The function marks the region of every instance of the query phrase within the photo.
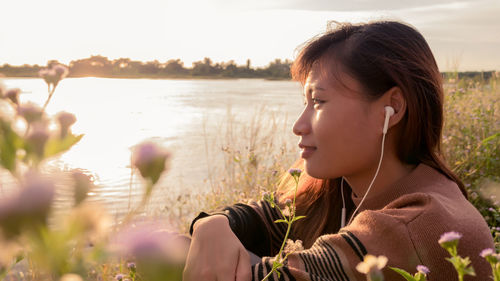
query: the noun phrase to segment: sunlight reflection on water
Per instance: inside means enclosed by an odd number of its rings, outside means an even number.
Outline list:
[[[66,169],[80,168],[93,175],[100,188],[95,192],[94,199],[105,203],[110,211],[117,213],[126,211],[129,203],[130,165],[130,148],[141,141],[149,139],[154,140],[170,148],[173,153],[170,172],[160,181],[159,194],[184,192],[186,188],[197,191],[202,191],[206,188],[207,168],[208,162],[206,158],[205,143],[208,139],[214,146],[208,149],[220,151],[220,141],[224,141],[224,126],[230,110],[235,116],[235,125],[247,122],[264,106],[266,114],[286,118],[291,143],[295,144],[297,139],[292,137],[291,127],[302,108],[301,89],[299,83],[288,81],[270,81],[254,79],[224,80],[169,80],[135,79],[72,78],[61,81],[46,111],[51,115],[63,110],[75,114],[78,120],[73,128],[73,132],[86,134],[82,140],[68,152],[50,162],[51,166]],[[21,101],[29,100],[42,105],[47,97],[46,84],[40,79],[9,79],[3,81],[9,88],[18,87],[22,89]],[[137,177],[134,176],[131,194],[134,202],[142,194]],[[157,204],[162,205],[160,195]]]

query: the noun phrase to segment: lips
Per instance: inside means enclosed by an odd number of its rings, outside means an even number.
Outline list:
[[[301,143],[299,143],[299,148],[303,149],[302,150],[301,155],[301,157],[305,159],[311,156],[313,152],[317,149],[315,146],[305,145]]]

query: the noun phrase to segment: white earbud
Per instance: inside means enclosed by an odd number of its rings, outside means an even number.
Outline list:
[[[390,116],[394,115],[394,109],[390,106],[385,106],[385,112],[386,112],[384,124],[383,130],[383,134],[386,134],[388,129],[388,125]]]

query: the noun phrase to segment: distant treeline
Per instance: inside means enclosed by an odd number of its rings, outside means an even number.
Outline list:
[[[247,60],[246,65],[236,65],[234,61],[215,63],[209,58],[205,58],[201,61],[194,62],[191,68],[184,67],[184,63],[179,59],[172,59],[164,63],[162,63],[156,60],[147,62],[136,61],[126,58],[110,60],[106,57],[100,56],[92,56],[88,58],[72,61],[67,65],[69,69],[69,77],[87,77],[132,78],[239,78],[256,78],[279,79],[290,79],[290,67],[292,62],[288,60],[283,61],[278,58],[267,66],[262,68],[255,68],[251,67],[251,61]],[[39,70],[48,66],[31,65],[13,66],[5,64],[0,67],[0,73],[8,77],[37,77]],[[55,64],[60,64],[57,60],[48,61],[48,65]]]
[[[204,58],[203,60],[194,62],[191,68],[184,67],[184,63],[179,59],[172,59],[162,63],[156,60],[146,62],[136,61],[126,58],[122,58],[111,60],[103,56],[98,55],[88,58],[72,61],[67,65],[69,68],[69,77],[90,77],[125,78],[255,78],[278,79],[291,79],[290,68],[292,61],[276,59],[265,67],[259,68],[253,68],[249,59],[247,60],[246,65],[237,65],[234,61],[214,63],[210,58]],[[0,69],[0,73],[8,77],[38,77],[39,70],[48,66],[31,65],[13,66],[5,63]],[[490,71],[474,72],[448,72],[442,73],[444,77],[448,78],[453,77],[460,79],[465,78],[488,80],[495,75],[495,71]],[[48,65],[55,64],[59,64],[57,60],[48,61]]]

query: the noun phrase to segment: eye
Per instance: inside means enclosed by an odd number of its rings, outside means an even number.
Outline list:
[[[324,103],[326,101],[317,98],[313,98],[311,99],[314,105],[319,105]]]

